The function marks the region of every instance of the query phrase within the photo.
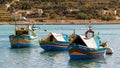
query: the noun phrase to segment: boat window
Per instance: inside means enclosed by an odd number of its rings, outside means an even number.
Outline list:
[[[16,35],[28,34],[29,33],[28,30],[16,30]]]
[[[21,30],[24,30],[24,28],[21,28]]]
[[[75,40],[72,41],[72,45],[74,43],[78,45],[79,44],[85,46],[86,46],[86,45],[80,37],[80,36],[77,35],[75,39]]]
[[[53,41],[54,38],[52,34],[50,37],[50,41]]]
[[[47,39],[47,41],[53,42],[57,41],[56,40],[53,35],[50,35]]]

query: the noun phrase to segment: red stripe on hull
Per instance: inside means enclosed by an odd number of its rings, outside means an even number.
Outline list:
[[[105,53],[103,52],[98,52],[100,53],[96,52],[98,53],[93,52],[89,52],[76,49],[71,50],[68,52],[71,54],[75,54],[73,53],[77,54],[75,53],[80,54],[84,54],[97,56],[98,55],[103,55]]]
[[[67,45],[57,44],[47,44],[49,45],[54,46],[63,47],[67,48],[69,46]],[[48,45],[46,44],[40,44],[40,46],[43,46]]]

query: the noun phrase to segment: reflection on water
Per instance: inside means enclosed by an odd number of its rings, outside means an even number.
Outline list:
[[[101,68],[101,65],[106,63],[106,60],[102,57],[100,58],[94,59],[90,59],[76,60],[69,60],[69,64],[70,68],[81,68],[79,67],[84,68]]]
[[[43,51],[42,53],[41,51],[41,56],[44,57],[45,60],[44,60],[46,64],[45,68],[67,68],[68,67],[68,63],[67,63],[69,59],[69,57],[67,51]]]

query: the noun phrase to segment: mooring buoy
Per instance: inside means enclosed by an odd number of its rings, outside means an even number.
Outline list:
[[[106,54],[113,54],[113,49],[109,47],[108,47],[106,51]]]

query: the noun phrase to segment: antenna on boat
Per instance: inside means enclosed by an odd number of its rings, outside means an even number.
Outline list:
[[[100,35],[99,31],[97,36],[100,40],[100,36],[98,35]]]
[[[75,34],[75,29],[73,29],[73,34]]]
[[[89,29],[92,29],[91,22],[90,20],[89,23]]]

